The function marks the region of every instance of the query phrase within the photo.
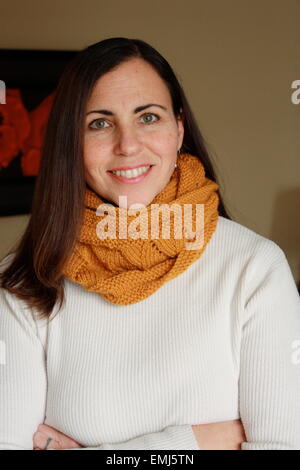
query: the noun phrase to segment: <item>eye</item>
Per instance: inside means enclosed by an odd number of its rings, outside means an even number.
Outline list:
[[[99,122],[101,123],[99,124],[104,123],[107,121],[102,118],[99,118],[95,120],[90,123],[89,126],[92,129],[99,129],[97,130],[101,129],[99,130],[106,128],[102,126],[101,127],[95,126],[97,127],[92,127],[92,124]]]
[[[151,124],[158,121],[160,118],[157,114],[153,113],[146,113],[142,115],[142,118],[150,116],[155,116],[156,118],[156,120],[155,121],[151,120],[147,120],[146,122],[147,124]]]
[[[90,123],[89,126],[91,129],[96,130],[102,130],[106,128],[107,128],[107,126],[105,127],[100,124],[107,122],[106,120],[102,118],[98,118]],[[146,113],[141,116],[142,120],[144,117],[149,118],[147,117],[153,116],[156,118],[155,120],[151,119],[152,120],[147,119],[146,121],[143,121],[147,124],[151,124],[160,120],[160,118],[157,114],[153,113]],[[96,123],[94,124],[101,123],[98,125],[92,126],[94,123]]]

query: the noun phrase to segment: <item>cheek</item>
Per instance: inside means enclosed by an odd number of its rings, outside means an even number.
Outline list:
[[[159,130],[153,134],[152,133],[151,139],[149,139],[150,144],[157,148],[159,148],[168,153],[173,153],[174,149],[178,150],[177,149],[177,139],[178,135],[177,128],[174,126],[169,125],[171,126],[168,126],[164,129],[159,131]]]
[[[105,153],[103,148],[93,139],[87,139],[84,144],[84,150],[83,154],[84,162],[85,166],[91,168],[95,167],[99,165],[100,157],[102,162],[103,162]]]

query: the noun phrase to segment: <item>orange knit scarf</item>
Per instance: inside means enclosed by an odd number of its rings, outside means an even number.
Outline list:
[[[187,153],[178,155],[177,165],[167,185],[153,200],[148,206],[134,211],[109,204],[112,210],[100,214],[95,211],[104,201],[93,191],[86,187],[84,220],[80,235],[70,258],[64,268],[63,275],[73,281],[82,285],[86,289],[97,293],[113,304],[124,305],[136,303],[150,296],[165,283],[179,275],[200,257],[216,229],[218,218],[218,210],[219,198],[217,192],[218,184],[206,177],[203,165],[197,157]],[[156,238],[151,237],[153,204],[171,206],[176,203],[184,215],[184,205],[191,207],[193,225],[186,229],[184,216],[179,230],[180,238],[174,233],[179,221],[174,223],[174,212],[170,209],[169,220],[159,216],[159,232],[156,231]],[[104,216],[107,227],[114,227],[116,236],[107,238],[99,237],[97,226]],[[119,238],[121,227],[123,232],[131,227],[130,233],[141,233],[136,227],[143,228],[146,237],[123,236]],[[196,205],[202,206],[201,238],[197,228],[196,218],[197,214]],[[167,236],[163,234],[162,229],[166,223],[170,226]],[[132,225],[136,218],[135,231]],[[192,239],[197,243],[190,245]],[[137,218],[141,223],[137,224]]]

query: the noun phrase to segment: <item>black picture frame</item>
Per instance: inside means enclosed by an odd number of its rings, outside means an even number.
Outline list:
[[[12,49],[0,49],[0,80],[4,81],[6,89],[19,89],[24,107],[29,111],[33,110],[37,106],[49,95],[55,90],[59,79],[65,67],[79,51],[75,50],[46,50]],[[20,161],[22,155],[21,151],[7,166],[0,169],[0,216],[5,216],[27,214],[31,213],[31,208],[36,176],[24,176],[21,170]],[[2,106],[6,104],[0,104],[0,114]]]

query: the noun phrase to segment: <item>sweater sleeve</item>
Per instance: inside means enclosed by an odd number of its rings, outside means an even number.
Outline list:
[[[11,450],[33,450],[33,435],[36,431],[39,424],[44,422],[47,383],[44,348],[38,336],[35,321],[29,309],[25,309],[22,302],[4,289],[0,287],[0,449]]]
[[[184,425],[175,425],[166,427],[162,431],[146,434],[129,440],[125,442],[109,444],[111,443],[104,443],[99,446],[94,447],[76,448],[67,450],[149,450],[200,450],[191,425],[186,424]]]
[[[300,449],[300,299],[290,267],[284,253],[278,245],[272,242],[265,247],[264,255],[252,271],[251,279],[247,287],[247,293],[243,315],[240,360],[239,391],[239,403],[240,415],[245,431],[247,441],[241,444],[241,450],[291,450]]]

